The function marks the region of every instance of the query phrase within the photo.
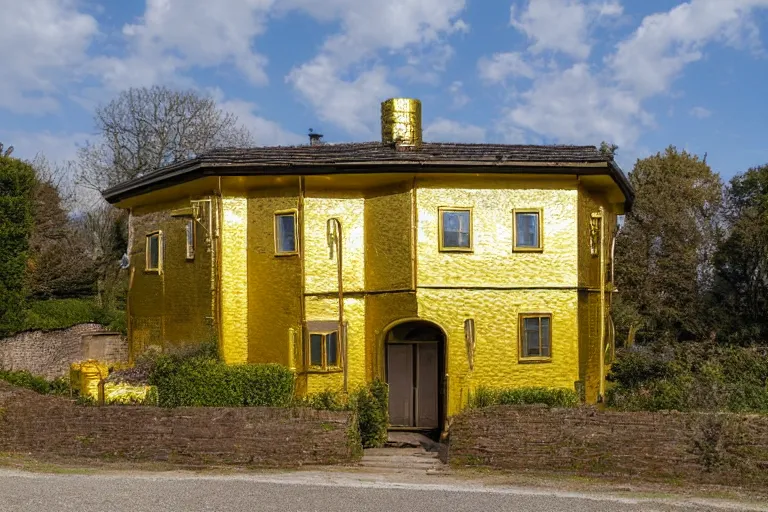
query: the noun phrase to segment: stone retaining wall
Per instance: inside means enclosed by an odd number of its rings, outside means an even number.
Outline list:
[[[449,459],[452,465],[488,466],[502,469],[563,471],[603,475],[631,475],[645,478],[678,479],[705,483],[739,485],[768,485],[768,415],[705,414],[701,413],[599,412],[595,408],[553,409],[533,406],[525,407],[498,406],[468,411],[456,417],[450,431]]]
[[[0,369],[11,370],[26,370],[34,374],[51,379],[68,375],[70,364],[86,359],[95,358],[103,361],[114,362],[126,361],[128,356],[128,346],[126,338],[118,333],[104,333],[103,327],[98,324],[80,324],[67,329],[48,331],[31,331],[0,339]]]
[[[350,413],[288,408],[187,408],[169,409],[153,407],[108,406],[104,407],[78,406],[65,399],[41,395],[0,382],[0,452],[30,453],[45,456],[114,458],[127,460],[164,461],[188,464],[235,464],[265,467],[293,467],[309,464],[328,464],[348,462],[356,459],[356,451],[347,436],[352,422]]]

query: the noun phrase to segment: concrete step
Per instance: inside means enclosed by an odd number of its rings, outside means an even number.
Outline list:
[[[409,448],[380,448],[365,450],[364,455],[359,464],[361,467],[403,471],[415,471],[431,473],[439,472],[445,467],[439,459],[437,453],[433,452],[428,452],[423,449]]]

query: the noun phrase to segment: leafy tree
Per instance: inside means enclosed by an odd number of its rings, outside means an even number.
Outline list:
[[[712,260],[719,231],[718,216],[722,203],[722,184],[718,175],[698,157],[670,146],[665,152],[637,161],[629,178],[637,194],[634,205],[617,237],[616,252],[616,281],[620,294],[614,306],[617,328],[620,338],[636,331],[638,341],[651,341],[658,338],[683,340],[708,336],[711,323],[704,306],[712,281]]]
[[[71,220],[65,208],[65,203],[72,200],[73,192],[66,187],[66,174],[72,171],[68,166],[52,166],[44,157],[39,156],[32,163],[37,178],[33,193],[33,204],[34,226],[30,241],[30,251],[27,276],[28,292],[32,298],[41,299],[92,295],[96,281],[95,268],[86,233]]]
[[[719,246],[715,260],[715,281],[713,305],[719,310],[720,339],[742,343],[765,342],[768,338],[768,164],[750,170],[732,179],[726,195],[725,217],[728,227],[728,233]]]
[[[224,146],[241,147],[251,144],[250,132],[238,123],[236,116],[219,109],[212,98],[200,95],[193,91],[179,91],[156,86],[151,88],[132,88],[122,93],[108,104],[97,109],[95,115],[96,130],[101,139],[94,143],[88,143],[80,150],[79,157],[82,183],[92,188],[101,190],[142,175],[157,168],[184,160],[211,149]]]
[[[25,299],[25,272],[29,243],[33,222],[33,192],[35,185],[35,176],[33,168],[25,162],[6,156],[0,156],[0,335],[14,330],[22,324]]]

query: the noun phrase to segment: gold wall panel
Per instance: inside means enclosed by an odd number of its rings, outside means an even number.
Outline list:
[[[131,334],[130,344],[131,360],[141,353],[150,345],[156,345],[168,350],[205,341],[211,338],[213,328],[211,278],[211,254],[203,226],[196,225],[196,248],[194,260],[186,260],[186,218],[174,218],[169,214],[172,209],[190,206],[189,197],[171,202],[152,205],[132,214],[130,218],[130,228],[133,235],[129,256],[134,275],[129,295]],[[163,232],[163,273],[145,272],[145,240],[147,234],[159,230]]]
[[[306,294],[337,292],[338,288],[336,253],[331,259],[327,235],[327,222],[329,218],[337,218],[341,221],[343,236],[343,285],[345,291],[363,291],[365,284],[365,253],[364,218],[365,212],[364,199],[360,197],[306,197],[304,201],[304,227],[303,231],[305,266]]]
[[[248,363],[279,363],[290,367],[288,335],[288,329],[293,328],[299,337],[301,330],[301,260],[299,255],[275,256],[274,212],[298,208],[297,188],[289,191],[269,191],[251,194],[248,200],[248,348]]]
[[[579,285],[588,288],[599,288],[600,277],[599,270],[599,257],[591,255],[590,242],[590,222],[591,214],[598,213],[601,205],[604,209],[605,223],[605,257],[606,267],[609,269],[611,240],[617,225],[617,215],[611,211],[604,195],[599,193],[586,190],[582,188],[579,192],[578,225],[579,255]],[[611,280],[608,274],[605,279]]]
[[[365,286],[367,291],[383,291],[411,289],[413,285],[412,248],[413,229],[411,209],[412,191],[406,191],[365,198]]]
[[[599,379],[600,356],[599,329],[599,304],[600,296],[599,292],[581,291],[579,295],[579,306],[580,360],[580,377],[584,385],[585,398],[588,403],[595,403],[598,397],[600,380]]]
[[[344,302],[344,318],[347,325],[348,358],[348,389],[351,391],[367,382],[366,373],[366,332],[365,299],[358,297],[345,297]],[[307,321],[338,321],[338,300],[335,296],[331,298],[321,297],[307,297],[305,303]],[[333,373],[308,373],[307,378],[307,393],[315,393],[326,389],[335,390],[343,389],[343,372]],[[304,349],[307,349],[305,341]]]
[[[578,322],[578,297],[576,291],[542,290],[487,291],[481,290],[422,290],[417,292],[419,317],[435,322],[447,332],[448,344],[446,362],[448,376],[448,416],[456,414],[467,404],[469,393],[480,386],[500,388],[533,386],[574,388],[579,375]],[[552,313],[552,360],[540,363],[518,362],[518,317],[519,313]],[[474,356],[475,370],[470,372],[464,336],[464,321],[467,317],[475,320],[476,343]]]
[[[248,200],[244,197],[223,197],[222,201],[221,250],[221,273],[220,284],[221,304],[220,353],[226,363],[248,363],[249,322],[248,295]]]
[[[396,142],[404,146],[418,147],[422,145],[422,106],[420,100],[405,98],[392,98],[381,103],[381,120],[382,142],[386,144]]]
[[[439,286],[466,287],[481,286],[504,287],[573,287],[577,286],[578,246],[577,218],[578,198],[575,181],[555,182],[551,181],[529,182],[494,180],[483,178],[462,185],[447,181],[444,186],[437,180],[419,179],[417,197],[418,232],[417,275],[418,286]],[[440,252],[438,244],[438,211],[440,207],[473,207],[473,252]],[[543,212],[543,252],[529,253],[513,252],[513,213],[514,208],[541,208]]]

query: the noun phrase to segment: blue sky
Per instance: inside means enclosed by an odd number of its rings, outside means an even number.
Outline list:
[[[40,152],[56,162],[75,158],[78,145],[93,137],[93,108],[128,87],[159,84],[196,89],[213,96],[251,130],[258,145],[306,143],[307,128],[322,132],[328,142],[378,140],[379,102],[394,95],[422,99],[426,140],[468,142],[597,144],[606,139],[619,145],[619,162],[629,172],[635,159],[664,149],[669,143],[703,156],[726,179],[755,165],[768,164],[768,103],[765,99],[768,76],[768,0],[387,0],[148,0],[144,1],[46,0],[0,0],[0,47],[4,48],[0,76],[0,141],[15,146],[15,155],[30,159]]]

